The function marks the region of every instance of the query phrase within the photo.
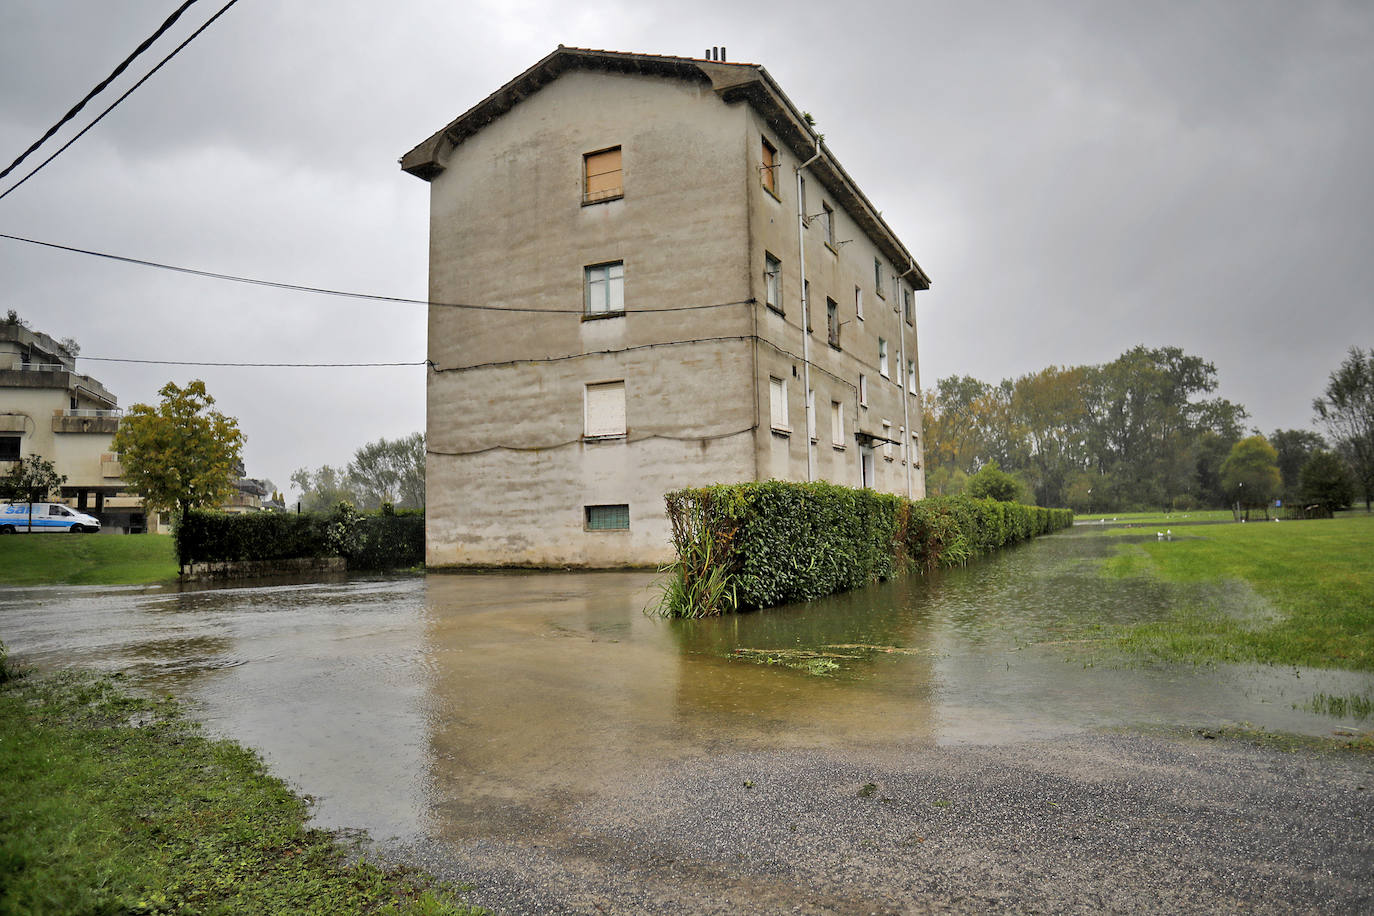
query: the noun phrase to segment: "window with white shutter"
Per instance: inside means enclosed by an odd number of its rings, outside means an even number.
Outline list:
[[[585,436],[589,439],[617,438],[626,436],[626,410],[625,381],[606,382],[585,385]]]
[[[785,432],[791,431],[788,422],[788,410],[785,379],[770,378],[770,409],[771,425],[774,430]]]

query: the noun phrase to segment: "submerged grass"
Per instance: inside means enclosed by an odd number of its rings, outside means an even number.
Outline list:
[[[1117,644],[1128,651],[1175,661],[1255,662],[1374,672],[1374,517],[1362,515],[1328,520],[1209,526],[1203,536],[1118,545],[1118,552],[1103,565],[1103,575],[1112,578],[1147,575],[1178,583],[1245,582],[1267,605],[1268,614],[1245,618],[1221,610],[1215,601],[1182,599],[1163,619],[1117,629]]]
[[[149,534],[135,535],[46,533],[42,534],[19,534],[0,536],[0,586],[77,585],[127,585],[150,584],[176,579],[178,570],[173,539],[170,535]]]
[[[1353,719],[1362,721],[1374,714],[1374,702],[1369,694],[1331,695],[1317,693],[1309,703],[1308,708],[1315,712],[1337,718],[1349,717]]]
[[[190,913],[359,914],[476,914],[447,887],[416,871],[353,861],[331,833],[306,827],[307,803],[266,772],[255,754],[233,743],[205,738],[172,701],[153,702],[128,695],[109,678],[67,674],[41,678],[19,677],[0,687],[0,838],[0,914],[87,913],[152,914]]]

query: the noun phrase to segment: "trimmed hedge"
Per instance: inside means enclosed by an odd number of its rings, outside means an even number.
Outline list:
[[[894,495],[828,484],[770,481],[677,490],[665,496],[678,560],[672,565],[660,611],[671,616],[703,616],[806,600],[855,588],[902,572],[960,564],[978,555],[1071,525],[1073,512],[961,496],[913,501]]]
[[[175,535],[179,563],[183,566],[198,562],[259,561],[344,556],[350,569],[380,570],[420,566],[424,561],[425,539],[423,513],[360,515],[347,504],[341,504],[330,514],[296,514],[275,512],[239,513],[193,510],[178,524]]]

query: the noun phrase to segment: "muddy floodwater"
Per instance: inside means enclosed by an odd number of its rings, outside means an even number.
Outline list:
[[[883,756],[914,746],[1009,743],[1114,727],[1251,725],[1278,731],[1325,735],[1343,723],[1308,710],[1313,694],[1369,693],[1369,675],[1273,667],[1122,666],[1084,641],[1085,626],[1148,620],[1168,613],[1173,601],[1205,599],[1262,618],[1264,603],[1240,585],[1206,591],[1145,580],[1106,581],[1096,571],[1112,540],[1078,529],[1055,535],[962,569],[897,581],[811,604],[707,621],[668,621],[646,615],[656,576],[646,573],[497,573],[354,579],[342,582],[186,591],[170,588],[45,588],[0,590],[0,636],[24,665],[121,671],[133,687],[187,700],[210,730],[260,750],[276,773],[317,799],[316,820],[324,826],[368,829],[376,839],[465,838],[583,795],[612,791],[633,771],[698,762],[709,755],[787,749],[866,749]]]

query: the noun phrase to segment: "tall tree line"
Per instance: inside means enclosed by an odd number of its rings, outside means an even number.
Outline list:
[[[1245,409],[1224,399],[1210,396],[1217,386],[1215,365],[1175,347],[1153,348],[1137,346],[1109,363],[1094,366],[1056,367],[992,384],[967,376],[942,379],[924,397],[928,490],[940,494],[961,492],[969,476],[991,461],[1025,481],[1037,503],[1093,511],[1225,504],[1220,470],[1233,445],[1244,436]]]

